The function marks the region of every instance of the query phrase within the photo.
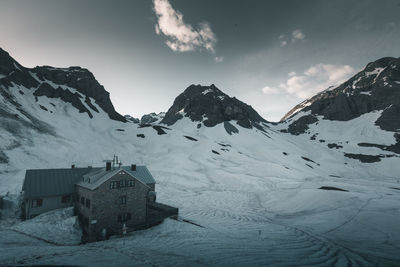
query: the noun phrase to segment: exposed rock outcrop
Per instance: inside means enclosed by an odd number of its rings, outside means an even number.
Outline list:
[[[246,128],[250,128],[262,122],[266,122],[252,107],[242,102],[234,97],[232,98],[221,91],[213,84],[209,86],[192,85],[187,88],[184,92],[177,97],[161,122],[168,125],[172,125],[183,117],[188,117],[193,121],[201,122],[208,127],[212,127],[220,123],[230,121],[237,121],[237,124]],[[236,130],[229,126],[229,132],[236,132]]]
[[[361,71],[344,83],[337,87],[328,89],[307,100],[296,106],[283,117],[282,120],[292,117],[300,111],[310,111],[315,115],[322,115],[324,119],[344,121],[350,120],[372,111],[383,111],[380,118],[375,123],[382,129],[390,131],[396,131],[400,129],[400,58],[396,58],[386,57],[370,63]]]

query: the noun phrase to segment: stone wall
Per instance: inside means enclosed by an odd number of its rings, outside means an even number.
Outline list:
[[[91,205],[90,209],[79,203],[77,203],[77,211],[89,220],[88,237],[89,241],[94,241],[101,238],[103,229],[106,229],[108,235],[109,234],[114,233],[121,234],[123,225],[125,223],[128,228],[134,228],[141,225],[146,224],[147,214],[147,196],[151,188],[121,170],[122,174],[118,173],[93,191],[91,191],[80,186],[77,187],[78,194],[91,200]],[[133,187],[110,188],[111,182],[117,182],[121,180],[136,180]],[[129,221],[123,222],[118,222],[118,216],[122,216],[123,213],[130,213],[131,217]],[[120,204],[120,196],[126,196],[126,204]]]

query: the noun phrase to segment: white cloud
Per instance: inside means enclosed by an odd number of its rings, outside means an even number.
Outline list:
[[[297,41],[305,39],[305,35],[301,30],[297,29],[293,31],[292,34],[292,40],[291,38],[292,43],[296,42]]]
[[[302,99],[306,99],[326,89],[331,86],[337,86],[344,82],[353,75],[354,75],[355,71],[351,66],[347,65],[319,64],[316,64],[305,70],[301,75],[293,71],[288,73],[288,79],[277,87],[265,86],[261,91],[265,94],[278,94],[286,92],[286,93],[295,95]]]
[[[280,92],[278,88],[274,87],[264,86],[266,87],[262,88],[262,92],[265,94],[279,94]]]
[[[312,96],[319,92],[328,88],[329,86],[336,85],[336,86],[344,82],[355,73],[355,69],[348,65],[317,64],[317,65],[312,66],[304,71],[303,74],[299,74],[299,75],[294,72],[289,72],[287,81],[279,85],[280,88],[285,90],[287,93],[296,95],[298,97],[304,99]]]
[[[280,34],[279,39],[280,43],[280,47],[281,45],[283,47],[287,45],[290,40],[293,43],[298,42],[296,41],[304,40],[306,36],[305,35],[300,29],[297,29],[292,31],[291,35],[288,36],[288,37],[284,34]]]
[[[223,62],[224,58],[225,57],[220,56],[216,56],[218,57],[215,57],[215,62],[219,63]]]
[[[189,51],[193,51],[197,49],[205,49],[215,54],[215,45],[217,41],[215,35],[211,29],[209,24],[205,22],[200,23],[196,29],[189,24],[185,24],[182,13],[173,9],[168,0],[154,0],[154,11],[157,17],[157,23],[155,27],[155,30],[158,35],[163,34],[169,39],[165,42],[173,51],[184,52]]]

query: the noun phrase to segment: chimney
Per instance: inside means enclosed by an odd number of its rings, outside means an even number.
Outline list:
[[[106,162],[106,171],[110,171],[111,169],[111,162],[109,161],[110,162]]]
[[[136,171],[136,164],[132,164],[131,166],[131,170],[134,171]]]
[[[71,169],[74,169],[75,168],[75,164],[72,164],[71,167]]]

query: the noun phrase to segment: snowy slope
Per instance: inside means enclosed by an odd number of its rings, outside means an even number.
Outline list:
[[[41,235],[41,239],[37,239],[35,222],[26,224],[15,221],[0,223],[0,265],[31,264],[58,264],[107,266],[114,264],[123,266],[140,265],[276,265],[287,266],[316,264],[323,265],[367,265],[377,263],[392,265],[399,261],[400,233],[400,190],[400,164],[396,153],[373,147],[361,147],[358,143],[380,143],[389,146],[396,143],[394,134],[373,125],[380,113],[372,112],[348,121],[331,121],[318,118],[304,134],[294,135],[282,132],[291,124],[290,119],[277,125],[264,122],[261,128],[244,128],[232,120],[231,124],[238,129],[238,133],[228,133],[222,122],[212,127],[200,126],[185,115],[170,126],[158,124],[159,120],[144,124],[114,120],[89,96],[90,102],[98,112],[82,101],[93,117],[61,99],[44,96],[35,97],[33,89],[15,85],[7,88],[12,100],[24,108],[22,112],[6,98],[1,98],[0,107],[10,114],[19,114],[21,120],[29,121],[27,113],[46,126],[44,131],[34,127],[20,127],[16,135],[11,128],[0,127],[0,147],[8,162],[0,164],[0,194],[10,193],[17,195],[21,188],[25,169],[79,166],[98,166],[116,153],[124,164],[146,164],[156,179],[157,200],[180,208],[180,218],[194,222],[202,227],[180,221],[168,220],[154,228],[129,234],[124,240],[115,238],[108,241],[76,246],[77,241],[60,242],[70,226],[72,232],[72,219],[64,218],[61,235]],[[356,159],[345,157],[343,153],[382,154],[393,155],[371,163],[364,163]],[[340,188],[348,191],[320,190],[323,186]],[[341,144],[343,148],[328,148],[329,143]],[[302,111],[292,118],[293,122],[307,112]],[[315,140],[309,138],[316,134]]]

